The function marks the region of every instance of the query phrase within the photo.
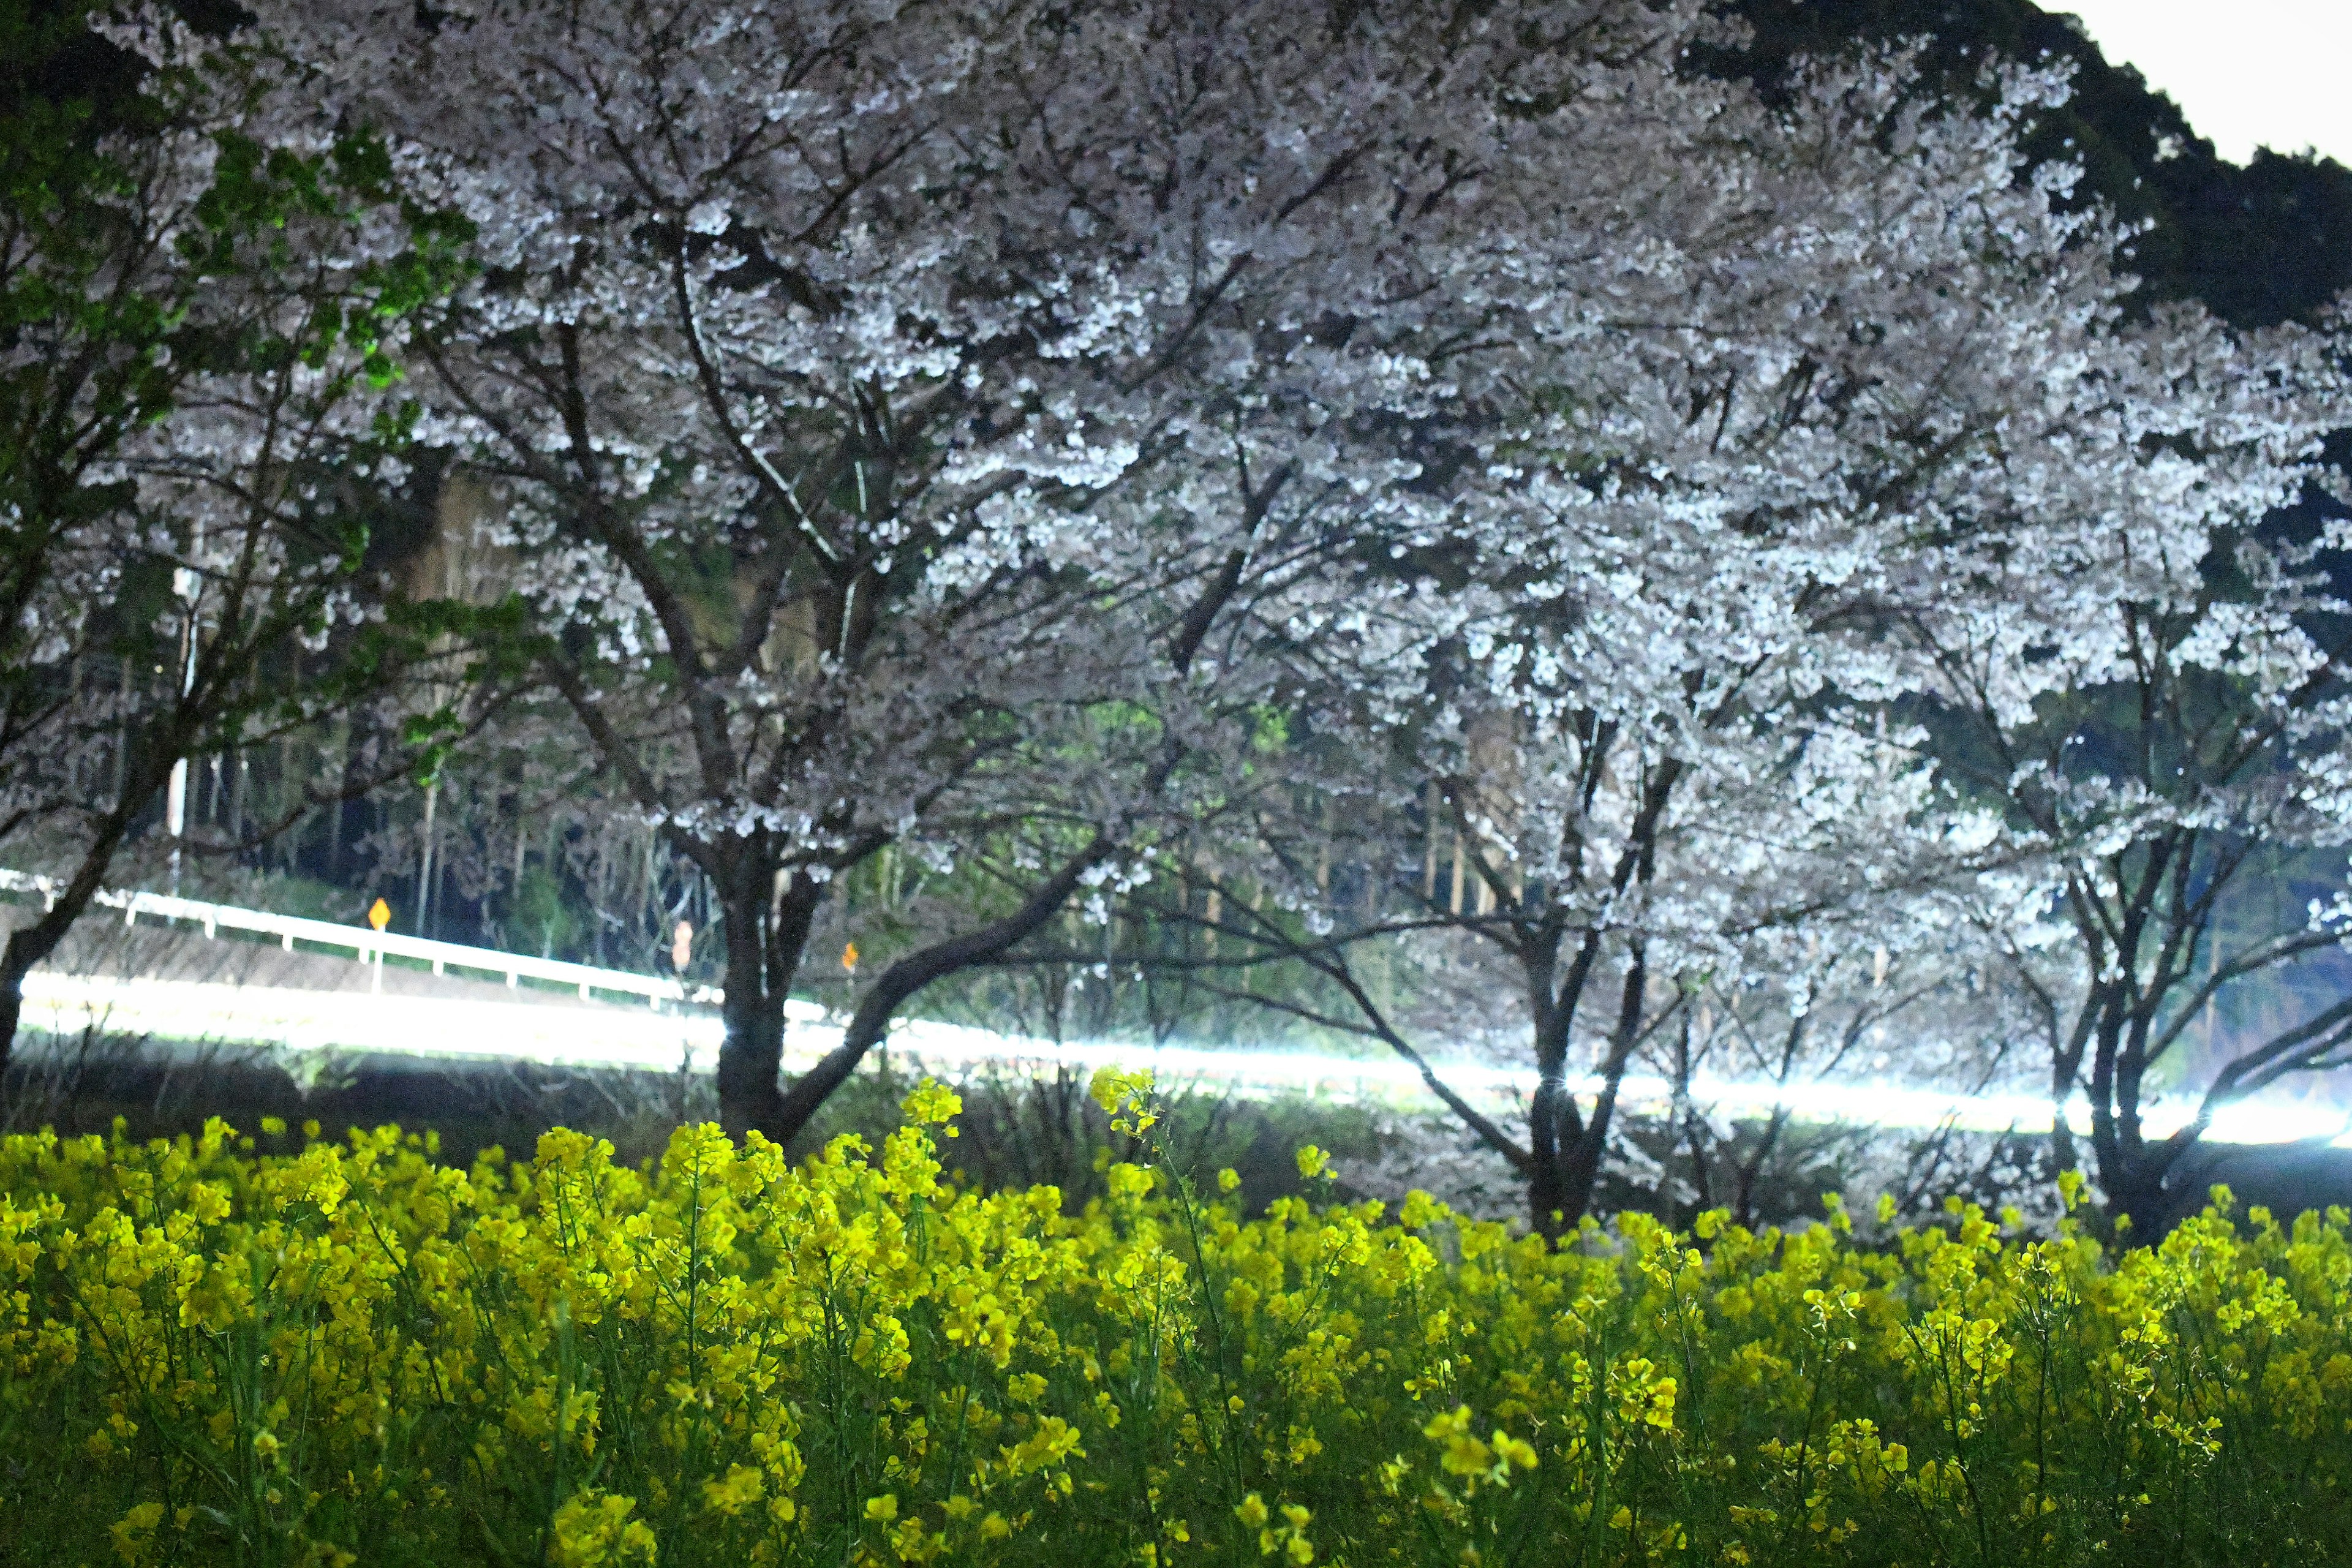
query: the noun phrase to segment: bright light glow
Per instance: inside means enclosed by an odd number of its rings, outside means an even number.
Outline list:
[[[78,1035],[86,1028],[169,1041],[257,1047],[290,1058],[372,1055],[446,1061],[521,1061],[573,1068],[710,1073],[724,1031],[718,1017],[629,1006],[572,1006],[248,987],[222,984],[77,976],[38,972],[26,981],[26,1024],[55,1035]],[[1007,1068],[1151,1067],[1166,1086],[1222,1085],[1247,1096],[1290,1094],[1374,1100],[1404,1109],[1438,1109],[1413,1068],[1397,1058],[1355,1058],[1300,1050],[1061,1044],[930,1021],[905,1020],[891,1032],[890,1049],[945,1072],[992,1064]],[[1925,1130],[1949,1124],[1978,1131],[2047,1132],[2052,1123],[2047,1100],[2017,1092],[1967,1095],[1925,1087],[1853,1079],[1787,1085],[1702,1078],[1694,1086],[1694,1100],[1733,1115],[1764,1115],[1781,1104],[1804,1121]],[[2323,1108],[2261,1103],[2231,1108],[2207,1134],[2212,1141],[2249,1144],[2327,1138],[2352,1147],[2352,1117]],[[1475,1062],[1436,1063],[1442,1078],[1465,1096],[1491,1107],[1507,1105],[1534,1089],[1532,1074]],[[811,1003],[788,1006],[787,1065],[808,1065],[838,1042],[841,1026]],[[1630,1075],[1620,1094],[1627,1110],[1655,1112],[1669,1105],[1673,1086],[1655,1075]],[[2185,1108],[2158,1105],[2147,1114],[2147,1135],[2159,1138],[2179,1124]],[[2087,1114],[2074,1106],[2069,1122],[2086,1132]]]
[[[2352,163],[2352,94],[2345,85],[2346,68],[2352,64],[2352,4],[2345,0],[2237,0],[2223,5],[2210,0],[2063,0],[2049,9],[2073,11],[2110,63],[2128,63],[2139,69],[2150,87],[2172,97],[2197,132],[2212,140],[2221,157],[2243,164],[2259,144],[2290,154],[2311,147],[2340,162]]]

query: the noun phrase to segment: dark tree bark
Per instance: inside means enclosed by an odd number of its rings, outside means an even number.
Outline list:
[[[725,1029],[716,1076],[721,1124],[733,1138],[756,1129],[778,1137],[782,1128],[780,1081],[786,1000],[803,961],[824,886],[804,875],[794,875],[778,890],[776,874],[762,854],[745,852],[727,863],[720,878],[726,973],[722,1015]]]
[[[167,784],[176,748],[140,747],[123,768],[125,786],[100,818],[83,848],[73,876],[48,892],[41,916],[11,932],[0,953],[0,1108],[6,1104],[6,1075],[22,1016],[24,983],[30,973],[55,952],[75,923],[96,899],[131,826]]]
[[[826,1100],[852,1075],[869,1052],[881,1042],[897,1010],[935,980],[999,958],[1047,923],[1059,911],[1089,869],[1108,859],[1116,849],[1114,839],[1102,834],[1041,882],[1016,910],[999,921],[917,950],[894,962],[859,1001],[836,1047],[782,1093],[769,1120],[757,1125],[772,1142],[787,1142],[803,1131]]]
[[[1600,943],[1598,933],[1591,933],[1580,945],[1566,988],[1549,1005],[1558,1044],[1543,1050],[1547,1063],[1531,1111],[1530,1221],[1537,1232],[1556,1244],[1589,1214],[1607,1149],[1622,1083],[1643,1034],[1649,974],[1642,943],[1633,942],[1622,982],[1619,1014],[1597,1074],[1599,1084],[1590,1115],[1583,1113],[1568,1089],[1565,1074],[1568,1031],[1588,983]]]

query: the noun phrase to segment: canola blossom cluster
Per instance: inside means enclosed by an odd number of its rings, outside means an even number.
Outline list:
[[[1548,1244],[1412,1195],[1400,1206],[1337,1201],[1318,1151],[1299,1154],[1309,1193],[1245,1218],[1226,1176],[1197,1192],[1158,1144],[1144,1080],[1107,1073],[1095,1085],[1138,1160],[1108,1166],[1108,1196],[1076,1213],[1054,1187],[980,1193],[943,1181],[935,1139],[954,1136],[955,1095],[926,1082],[880,1149],[846,1136],[796,1166],[775,1145],[689,1126],[647,1170],[615,1165],[608,1144],[558,1130],[524,1163],[488,1151],[465,1170],[439,1162],[436,1140],[384,1128],[329,1142],[267,1121],[257,1139],[217,1122],[177,1141],[11,1136],[0,1152],[0,1560],[71,1564],[1104,1564],[1908,1563],[2315,1563],[2352,1558],[2352,1256],[2341,1208],[2282,1225],[2259,1209],[2236,1221],[2226,1195],[2154,1247],[2112,1256],[2070,1222],[2048,1240],[1958,1203],[1938,1223],[1874,1237],[1832,1197],[1825,1223],[1755,1234],[1705,1215],[1686,1236],[1634,1215]]]

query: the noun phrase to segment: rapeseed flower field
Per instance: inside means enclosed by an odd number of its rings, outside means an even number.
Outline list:
[[[326,1142],[275,1124],[164,1142],[16,1136],[0,1144],[0,1562],[97,1565],[715,1564],[1422,1565],[1587,1564],[2302,1564],[2352,1560],[2352,1260],[2346,1214],[2233,1216],[2226,1194],[2155,1247],[2112,1255],[2071,1222],[2053,1239],[1956,1203],[1937,1225],[1861,1230],[1833,1196],[1820,1225],[1754,1234],[1704,1215],[1688,1236],[1630,1215],[1555,1249],[1413,1195],[1399,1206],[1285,1198],[1254,1219],[1173,1174],[1141,1078],[1106,1073],[1094,1087],[1139,1159],[1108,1167],[1108,1196],[1074,1214],[1051,1186],[982,1194],[943,1181],[936,1140],[955,1135],[956,1096],[926,1082],[879,1149],[846,1136],[796,1167],[774,1145],[682,1128],[656,1168],[630,1170],[586,1136],[550,1132],[529,1161],[440,1164],[434,1140],[384,1128]],[[1321,1154],[1306,1149],[1299,1168],[1324,1193]]]

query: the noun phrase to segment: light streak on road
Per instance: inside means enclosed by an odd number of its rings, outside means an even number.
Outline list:
[[[37,973],[26,981],[26,1024],[58,1037],[88,1030],[192,1045],[241,1047],[300,1057],[322,1053],[447,1064],[522,1062],[574,1068],[706,1074],[713,1070],[724,1027],[714,1014],[627,1005],[558,1005],[273,988],[209,982]],[[890,1050],[949,1075],[991,1067],[1012,1073],[1055,1067],[1152,1068],[1164,1085],[1226,1089],[1254,1098],[1289,1095],[1370,1100],[1405,1110],[1438,1108],[1413,1068],[1402,1061],[1300,1050],[1115,1043],[1076,1045],[1012,1036],[934,1021],[905,1020],[889,1036]],[[2052,1121],[2047,1100],[2020,1093],[1968,1094],[1886,1081],[1844,1079],[1789,1085],[1703,1078],[1693,1083],[1694,1101],[1731,1116],[1761,1116],[1782,1105],[1802,1121],[1924,1131],[1948,1125],[1985,1132],[2047,1133]],[[2352,1118],[2325,1107],[2263,1102],[2225,1109],[2206,1136],[2216,1142],[2251,1144],[2326,1139],[2352,1148]],[[1508,1105],[1533,1090],[1533,1074],[1522,1069],[1462,1060],[1436,1064],[1441,1076],[1463,1094],[1488,1105]],[[812,1003],[789,1004],[785,1063],[804,1066],[838,1043],[841,1024]],[[1656,1111],[1671,1104],[1672,1086],[1662,1077],[1635,1074],[1625,1079],[1620,1100],[1629,1110]],[[2158,1104],[2147,1112],[2147,1135],[2159,1138],[2178,1125],[2182,1111]],[[2070,1108],[2069,1123],[2086,1131],[2088,1119],[2081,1107]]]

